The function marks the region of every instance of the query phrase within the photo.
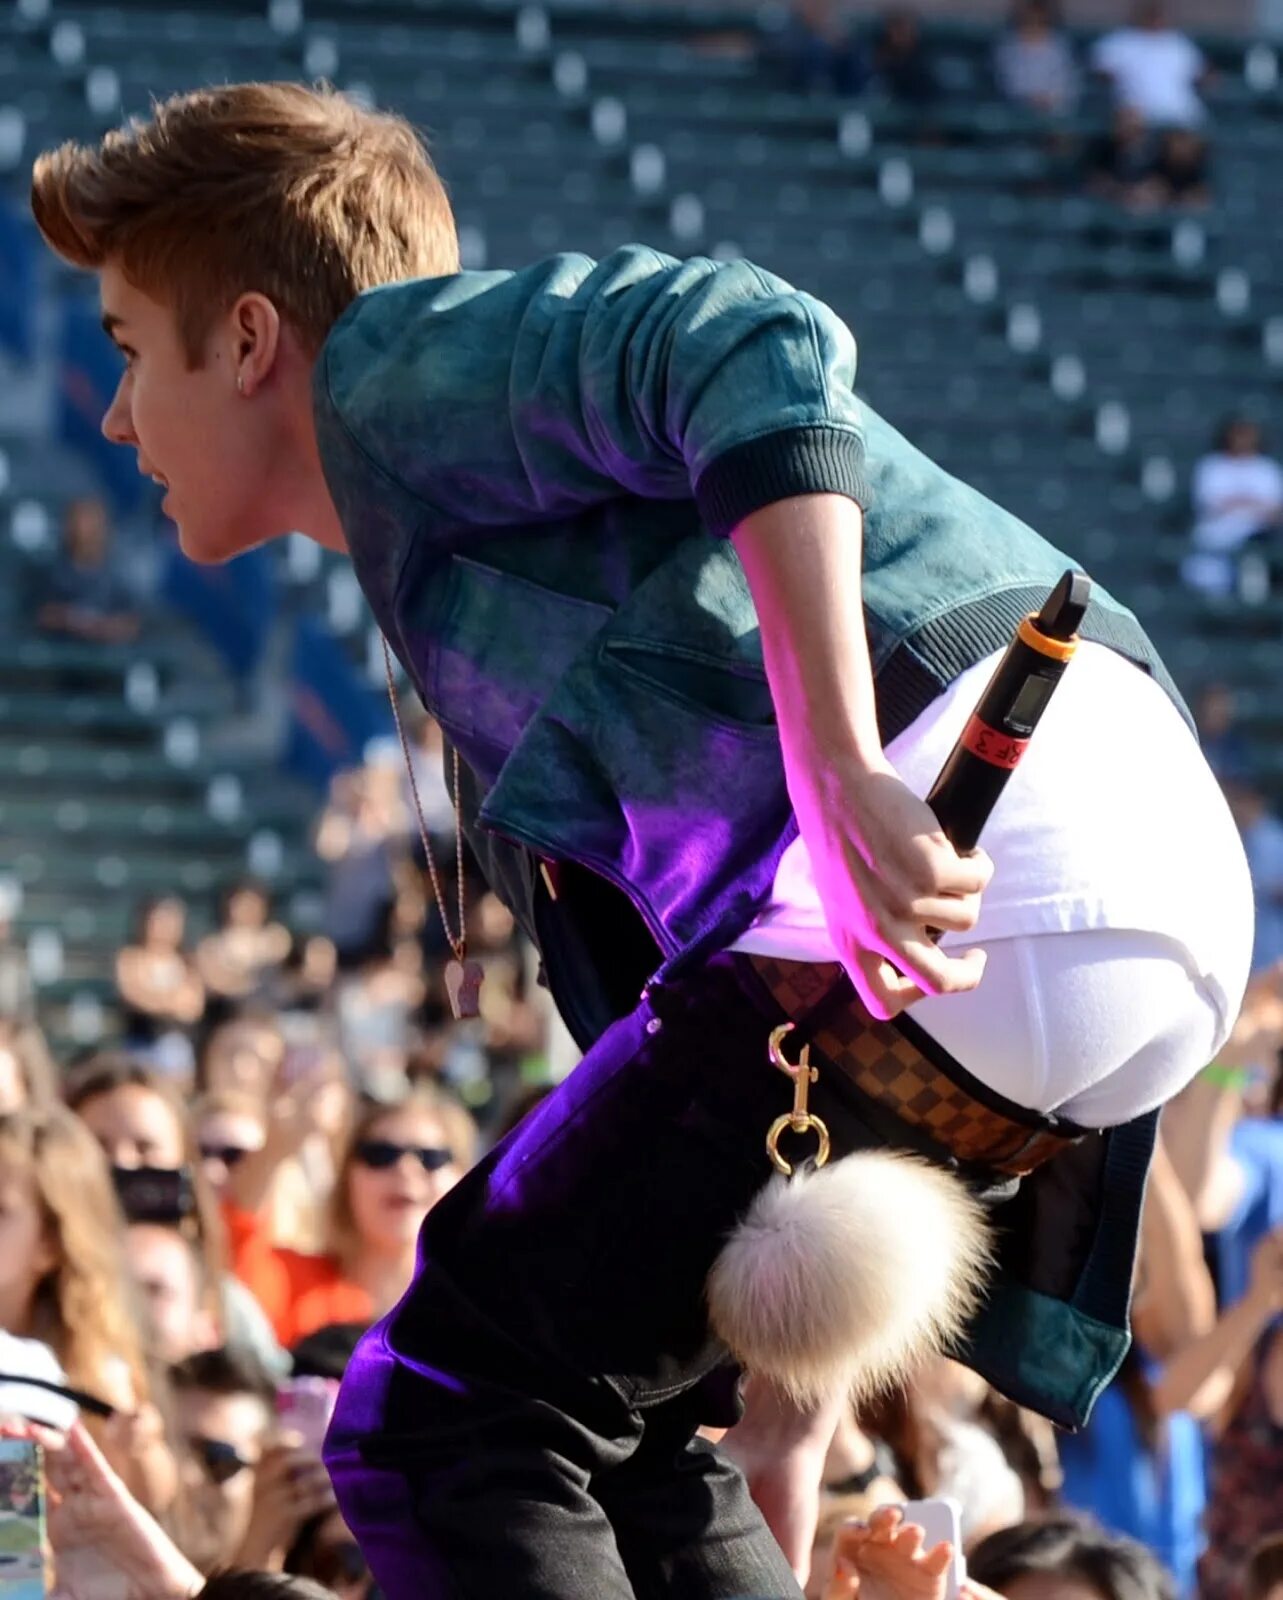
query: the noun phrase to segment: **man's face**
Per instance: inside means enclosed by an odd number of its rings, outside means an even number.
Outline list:
[[[254,1469],[260,1460],[271,1420],[266,1404],[251,1394],[219,1395],[197,1389],[176,1394],[177,1423],[185,1444],[183,1474],[195,1526],[201,1529],[202,1539],[208,1537],[212,1560],[227,1564],[239,1549],[248,1529],[253,1507]]]
[[[131,1274],[147,1312],[158,1355],[168,1364],[174,1364],[199,1351],[210,1349],[217,1343],[217,1329],[210,1311],[201,1304],[201,1281],[192,1248],[177,1229],[151,1224],[133,1224],[126,1231],[126,1252]]]
[[[178,526],[181,549],[194,561],[220,563],[286,530],[274,525],[269,501],[270,467],[279,441],[273,396],[260,393],[252,408],[237,389],[239,348],[231,318],[220,318],[210,334],[201,366],[190,370],[173,310],[129,283],[117,263],[108,261],[101,273],[100,288],[104,326],[126,359],[126,368],[101,428],[108,440],[135,449],[139,470],[165,485],[164,511]]]

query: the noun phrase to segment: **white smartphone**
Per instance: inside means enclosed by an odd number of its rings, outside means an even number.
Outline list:
[[[965,1559],[962,1553],[961,1508],[957,1501],[948,1497],[936,1497],[905,1503],[901,1508],[904,1521],[921,1527],[925,1533],[923,1550],[930,1550],[943,1541],[952,1545],[953,1557],[946,1579],[945,1600],[956,1600],[966,1575]]]

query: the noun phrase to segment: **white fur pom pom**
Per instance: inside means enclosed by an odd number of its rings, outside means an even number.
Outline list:
[[[980,1298],[991,1249],[984,1211],[956,1178],[916,1157],[890,1150],[855,1153],[817,1171],[801,1171],[790,1180],[775,1176],[757,1196],[711,1268],[707,1288],[711,1327],[748,1371],[764,1376],[800,1402],[813,1402],[844,1387],[859,1398],[885,1388],[958,1334]]]

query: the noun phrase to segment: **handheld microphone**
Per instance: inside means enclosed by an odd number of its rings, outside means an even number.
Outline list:
[[[973,850],[996,803],[1024,753],[1078,645],[1077,633],[1091,596],[1091,579],[1070,569],[1056,585],[1039,613],[1024,617],[970,719],[925,800],[939,820],[942,831],[961,855]]]

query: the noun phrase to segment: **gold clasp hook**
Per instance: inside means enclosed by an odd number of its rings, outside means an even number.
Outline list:
[[[793,1023],[785,1023],[773,1030],[770,1036],[768,1051],[771,1064],[792,1078],[794,1088],[793,1111],[781,1115],[771,1125],[766,1141],[768,1155],[775,1168],[785,1176],[791,1177],[794,1169],[778,1151],[779,1141],[786,1128],[796,1134],[815,1133],[818,1144],[814,1164],[817,1168],[826,1165],[830,1155],[830,1136],[825,1122],[808,1110],[809,1086],[818,1079],[818,1070],[809,1065],[810,1046],[804,1044],[799,1062],[795,1065],[787,1061],[782,1052],[783,1039],[793,1030]]]

